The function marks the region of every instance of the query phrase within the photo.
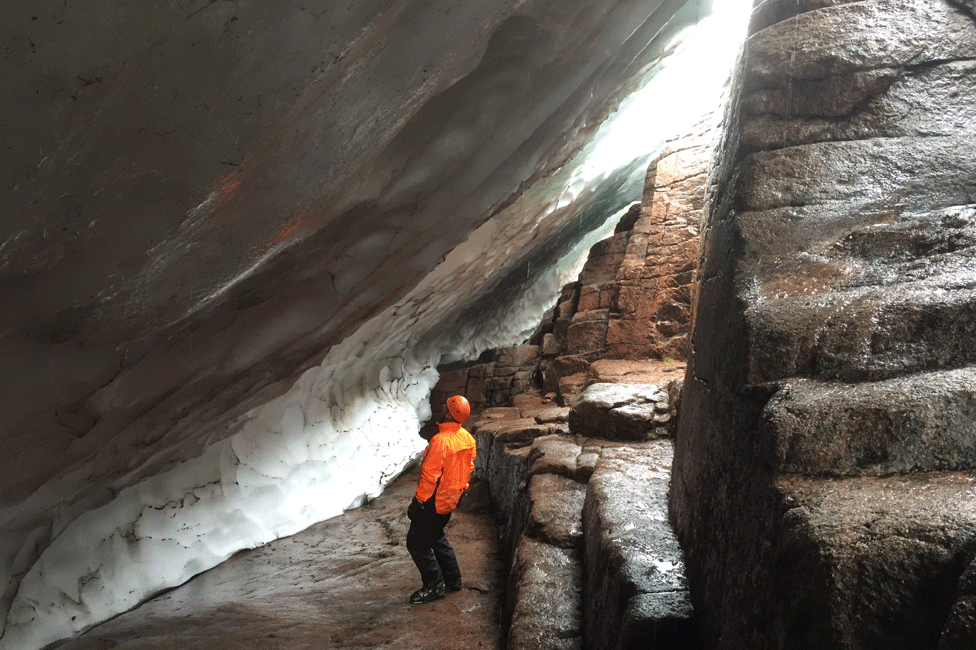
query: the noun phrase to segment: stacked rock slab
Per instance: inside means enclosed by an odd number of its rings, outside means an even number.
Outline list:
[[[514,395],[536,390],[539,361],[539,345],[525,344],[491,351],[482,359],[456,367],[439,368],[440,376],[437,384],[432,391],[430,401],[433,422],[438,421],[443,414],[447,397],[454,395],[464,395],[472,407],[472,417],[477,417],[485,408],[509,405]],[[429,433],[433,433],[432,424],[428,424]]]
[[[546,391],[558,394],[566,404],[582,385],[589,363],[597,359],[684,359],[691,322],[699,248],[699,232],[706,192],[707,172],[718,130],[715,112],[709,112],[687,133],[670,140],[648,170],[643,200],[621,219],[614,234],[593,246],[578,280],[564,287],[550,329],[541,342]]]
[[[721,152],[704,241],[696,320],[677,438],[671,503],[707,648],[822,649],[948,649],[976,647],[974,600],[976,544],[976,193],[976,13],[972,2],[875,0],[854,2],[772,1],[757,6],[738,84],[739,96]]]
[[[471,428],[479,442],[478,475],[487,479],[493,505],[499,517],[502,546],[511,553],[511,571],[503,616],[510,650],[578,650],[582,648],[691,648],[695,636],[691,605],[683,572],[683,557],[666,518],[672,440],[656,438],[667,431],[658,420],[667,412],[668,385],[618,385],[617,400],[606,397],[609,390],[605,383],[583,393],[581,401],[591,401],[585,418],[566,407],[556,407],[542,397],[524,394],[514,399],[514,407],[487,409]],[[626,435],[630,440],[615,440],[589,436],[619,416],[611,412],[616,408],[642,410],[642,415],[631,419]],[[569,431],[568,420],[595,429]],[[642,421],[643,433],[635,433],[633,419]]]

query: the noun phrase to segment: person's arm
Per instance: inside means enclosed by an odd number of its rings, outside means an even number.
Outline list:
[[[418,485],[415,495],[416,501],[423,503],[430,499],[434,494],[439,480],[443,472],[444,452],[443,444],[436,435],[431,441],[424,453]]]

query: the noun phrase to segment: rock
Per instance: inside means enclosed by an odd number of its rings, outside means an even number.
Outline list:
[[[569,407],[550,406],[542,410],[534,413],[533,417],[540,423],[568,423]]]
[[[696,634],[682,552],[668,522],[667,505],[672,447],[670,441],[656,441],[633,448],[605,449],[588,484],[584,508],[584,578],[585,626],[589,646],[595,650],[623,648],[693,648]]]
[[[571,439],[564,436],[553,435],[538,438],[533,442],[529,459],[529,475],[542,474],[553,474],[583,482],[589,479],[588,474],[583,477],[578,467],[578,459],[583,449]]]
[[[833,639],[837,647],[856,648],[884,647],[894,650],[936,647],[950,617],[963,570],[972,562],[976,539],[976,503],[972,497],[976,480],[970,473],[935,473],[881,478],[869,477],[839,480],[787,477],[776,484],[786,507],[781,526],[783,543],[772,566],[779,574],[774,578],[789,582],[790,589],[779,594],[778,618],[781,636],[777,647],[822,648],[824,639]],[[963,615],[952,619],[949,634],[957,638],[974,634],[974,628],[965,628]]]
[[[525,534],[548,544],[562,548],[574,548],[580,546],[582,539],[582,511],[586,490],[585,486],[577,481],[553,474],[538,473],[529,478],[528,492],[530,512]]]
[[[541,348],[541,354],[544,356],[554,356],[559,354],[562,350],[561,342],[556,337],[554,333],[546,333],[543,337]]]
[[[618,233],[598,242],[592,247],[579,277],[580,286],[615,280],[616,272],[626,252],[628,233]]]
[[[519,410],[513,407],[493,407],[484,410],[480,416],[479,422],[471,428],[474,430],[482,426],[489,421],[513,418],[519,417]]]
[[[600,283],[590,284],[581,287],[578,309],[579,313],[594,310],[602,310],[611,308],[616,299],[618,285],[614,282],[604,282]]]
[[[559,394],[564,401],[571,401],[580,391],[587,381],[587,373],[577,373],[571,375],[560,377],[559,382]]]
[[[976,647],[976,562],[971,562],[960,578],[955,591],[956,595],[948,621],[943,630],[938,646],[938,650],[965,650]]]
[[[623,615],[620,638],[617,646],[618,650],[643,650],[647,648],[672,648],[676,650],[683,650],[697,647],[697,633],[692,621],[694,612],[689,591],[684,591],[658,593],[642,593],[631,598]]]
[[[504,348],[499,351],[496,363],[505,366],[522,367],[532,362],[537,359],[539,349],[537,345],[525,345],[509,348]]]
[[[534,418],[538,413],[546,410],[552,408],[552,404],[536,392],[530,392],[513,396],[512,405],[518,409],[519,413],[522,418]]]
[[[479,478],[471,478],[468,489],[465,491],[461,501],[458,506],[458,510],[465,512],[490,512],[491,502],[491,497],[488,482]]]
[[[639,218],[641,213],[641,203],[636,203],[629,208],[627,213],[619,220],[615,228],[615,234],[632,230],[635,224]]]
[[[673,381],[684,376],[686,365],[683,361],[664,362],[656,360],[601,359],[592,362],[589,366],[589,380],[593,383],[664,383]]]
[[[585,447],[577,459],[577,475],[579,482],[588,482],[594,471],[600,456],[600,452],[599,448]]]
[[[565,377],[570,375],[589,372],[590,364],[594,362],[594,358],[587,355],[563,355],[556,358],[553,362],[553,370],[561,377]]]
[[[508,422],[519,419],[519,413],[517,409],[509,407],[495,407],[485,409],[476,421],[468,426],[468,430],[476,440],[477,450],[473,477],[479,479],[485,476],[490,461],[496,433],[505,430]]]
[[[554,547],[523,536],[517,552],[510,579],[510,599],[515,601],[507,646],[509,650],[578,650],[582,649],[581,574],[578,556],[575,550]]]
[[[517,419],[488,421],[478,427],[479,435],[486,435],[497,441],[504,443],[518,443],[531,444],[531,441],[540,436],[548,435],[554,432],[552,424],[538,424],[534,418],[515,418]]]
[[[511,549],[515,540],[523,533],[528,516],[528,504],[525,489],[525,479],[528,467],[529,448],[524,446],[512,446],[496,441],[492,444],[486,474],[490,489],[491,500],[500,524],[499,533],[503,549]]]
[[[607,327],[607,310],[602,309],[588,312],[578,312],[568,329],[563,346],[567,353],[571,355],[602,351],[606,347]]]
[[[971,110],[976,100],[976,23],[969,8],[958,1],[923,3],[889,0],[831,2],[771,0],[758,7],[734,101],[725,121],[735,129],[722,142],[709,196],[708,237],[704,239],[688,381],[683,385],[670,510],[687,556],[706,647],[806,649],[933,648],[966,637],[968,597],[961,576],[973,554],[972,489],[972,388],[965,369],[976,364],[976,287],[972,182],[976,162],[966,149],[976,136]]]
[[[798,379],[786,382],[767,404],[762,415],[761,432],[774,446],[777,471],[813,475],[846,476],[901,473],[909,471],[955,470],[976,467],[976,423],[971,416],[976,410],[976,369],[962,369],[918,374],[879,382],[849,384]]]
[[[659,384],[592,384],[574,402],[570,412],[569,421],[570,430],[575,433],[614,440],[643,440],[667,436],[667,427],[661,426],[668,420],[668,394]]]
[[[668,423],[668,427],[669,436],[676,437],[678,429],[678,414],[680,413],[681,395],[684,382],[683,377],[672,380],[668,385],[669,407],[668,412],[671,417]]]

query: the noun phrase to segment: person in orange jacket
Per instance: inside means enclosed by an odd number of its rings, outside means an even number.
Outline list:
[[[418,487],[406,514],[411,522],[407,535],[406,546],[421,575],[423,586],[410,596],[410,603],[421,604],[444,598],[445,591],[461,591],[461,575],[454,550],[448,541],[444,530],[469,483],[469,478],[473,470],[476,453],[476,440],[460,425],[470,416],[470,405],[464,396],[454,395],[446,401],[447,413],[424,451]]]

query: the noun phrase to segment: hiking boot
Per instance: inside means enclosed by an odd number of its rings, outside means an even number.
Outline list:
[[[445,583],[442,581],[431,587],[424,587],[411,594],[410,601],[413,604],[422,604],[445,598]]]
[[[452,592],[457,592],[462,590],[462,583],[460,579],[454,581],[446,581],[446,590]]]

